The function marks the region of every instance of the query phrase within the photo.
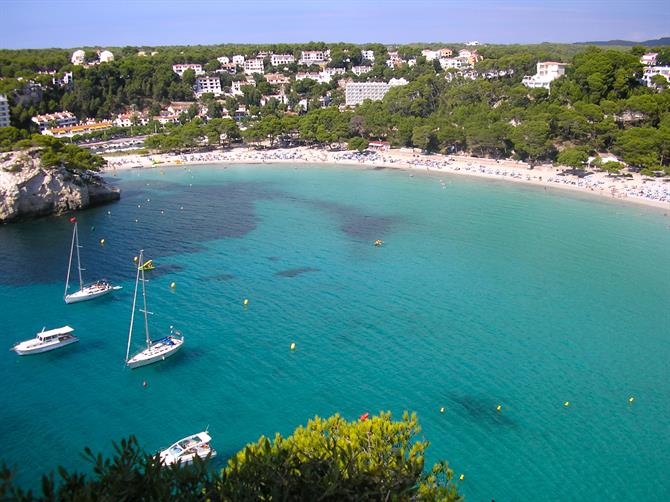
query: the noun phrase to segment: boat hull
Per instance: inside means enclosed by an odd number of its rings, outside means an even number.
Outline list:
[[[100,291],[90,291],[81,290],[71,294],[64,297],[65,303],[70,304],[94,299],[103,296],[112,292],[114,288],[110,287]]]
[[[22,356],[27,355],[31,355],[46,352],[60,348],[71,344],[79,341],[79,339],[75,337],[70,338],[72,339],[65,340],[50,344],[42,345],[35,347],[22,348],[19,346],[15,346],[12,350],[18,354]]]
[[[154,345],[140,352],[127,361],[127,366],[133,369],[162,361],[178,352],[185,340],[176,338],[172,340],[172,345],[164,345],[160,347]]]

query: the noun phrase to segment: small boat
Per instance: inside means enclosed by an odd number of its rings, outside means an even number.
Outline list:
[[[147,271],[149,271],[155,269],[152,258],[141,265],[141,269]]]
[[[203,431],[180,440],[160,452],[160,461],[166,465],[171,465],[177,463],[191,463],[196,456],[202,459],[214,457],[217,453],[210,445],[211,437],[207,431]]]
[[[74,223],[73,234],[64,295],[64,301],[68,304],[94,299],[107,294],[115,290],[121,289],[121,287],[111,285],[107,280],[103,279],[87,285],[84,285],[81,272],[84,270],[81,266],[80,259],[78,235],[77,222],[76,218],[70,218],[70,222]],[[79,290],[68,295],[68,291],[70,284],[70,275],[72,264],[73,255],[76,248],[76,252],[79,284]]]
[[[148,320],[148,312],[147,308],[144,269],[141,264],[143,263],[143,250],[140,250],[137,269],[137,273],[131,317],[128,339],[126,358],[126,365],[131,368],[135,368],[151,364],[163,360],[173,355],[180,349],[184,342],[184,338],[179,332],[175,331],[171,328],[170,334],[156,340],[152,340],[149,333]],[[139,309],[144,315],[144,320],[146,344],[146,348],[137,353],[133,356],[129,357],[130,351],[138,288],[140,280],[142,284],[143,309]]]
[[[50,351],[79,341],[79,339],[73,335],[74,329],[68,325],[63,327],[46,331],[43,329],[35,338],[23,341],[15,345],[11,350],[15,351],[19,355],[27,355]]]

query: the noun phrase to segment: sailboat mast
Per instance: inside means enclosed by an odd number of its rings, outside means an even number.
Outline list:
[[[140,272],[140,264],[142,260],[143,250],[140,250],[139,260],[137,266],[138,266],[137,271],[136,282],[134,292],[133,304],[132,309],[128,340],[126,357],[125,359],[127,364],[129,358],[129,354],[134,320],[134,316],[136,307],[136,303],[138,287]]]
[[[64,297],[68,295],[67,294],[69,286],[69,280],[71,271],[71,267],[73,254],[75,244],[76,228],[76,222],[75,224],[72,239],[71,247],[68,264],[68,268],[65,288]]]
[[[77,228],[78,223],[76,221],[75,224],[75,230],[74,230],[76,242],[77,260],[78,273],[80,286],[80,290],[83,290],[83,282],[81,272],[80,256],[79,249],[78,233]]]
[[[143,300],[144,313],[145,329],[147,348],[151,347],[151,341],[149,333],[148,322],[148,316],[146,296],[144,267],[141,264],[143,263],[143,259],[141,256],[138,262],[138,265],[141,271],[142,290]]]

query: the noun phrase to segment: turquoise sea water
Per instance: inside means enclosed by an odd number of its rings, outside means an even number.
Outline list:
[[[464,480],[458,484],[469,500],[668,500],[670,492],[670,217],[658,210],[508,183],[372,169],[264,165],[120,172],[116,181],[124,190],[121,202],[77,214],[86,278],[106,277],[124,287],[111,297],[73,305],[62,302],[71,230],[66,216],[0,227],[0,309],[3,318],[2,345],[6,348],[42,329],[72,324],[81,342],[50,353],[27,357],[0,350],[0,437],[3,460],[17,466],[19,483],[35,487],[41,474],[59,463],[70,468],[88,468],[79,454],[84,446],[110,453],[112,441],[134,433],[149,452],[208,426],[222,460],[262,434],[287,433],[313,416],[340,413],[352,420],[364,412],[416,410],[429,442],[429,462],[444,458]],[[158,267],[146,288],[154,338],[175,325],[187,338],[182,352],[168,361],[136,370],[123,369],[134,282],[133,258],[142,246]],[[134,347],[141,345],[142,333],[138,329]],[[384,239],[384,247],[373,247],[374,239]]]

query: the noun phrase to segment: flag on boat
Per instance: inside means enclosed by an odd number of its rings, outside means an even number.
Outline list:
[[[69,220],[70,223],[75,223],[77,221],[76,217],[70,217]]]

